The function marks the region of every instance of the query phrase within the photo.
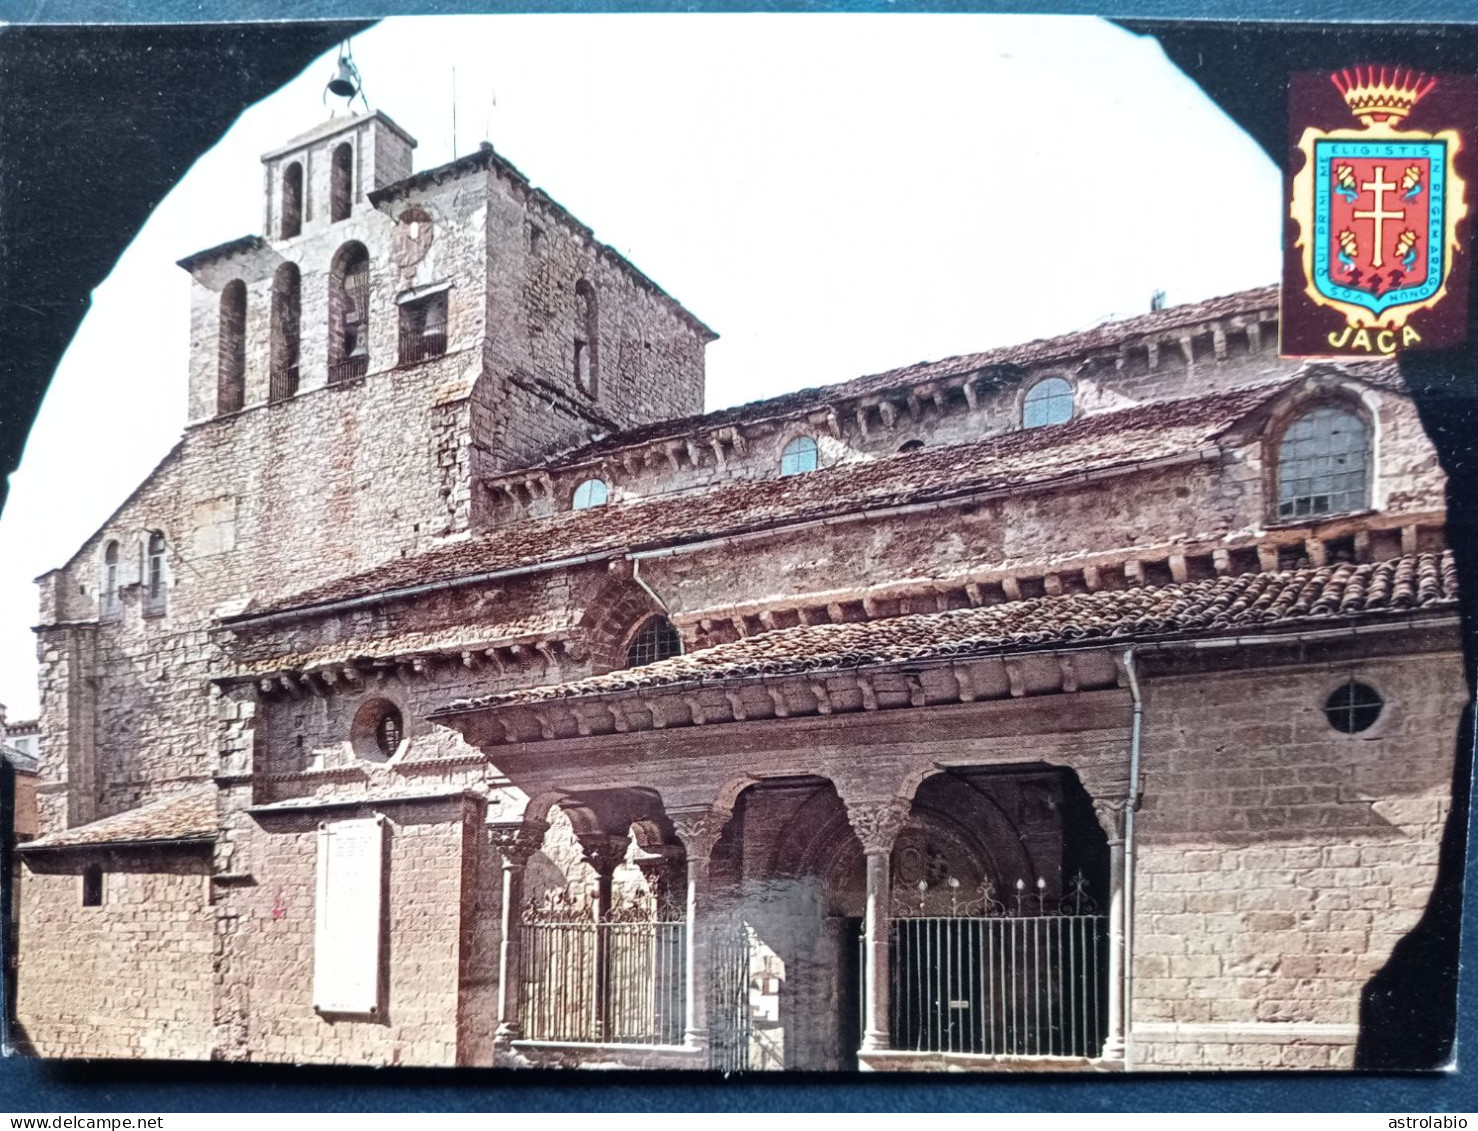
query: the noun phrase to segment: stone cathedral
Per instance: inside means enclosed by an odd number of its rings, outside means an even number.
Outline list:
[[[188,427],[160,465],[68,562],[41,578],[38,836],[20,849],[17,1037],[36,1055],[414,1065],[651,1066],[720,1070],[1343,1068],[1353,1065],[1362,992],[1421,916],[1432,891],[1465,690],[1441,470],[1393,363],[1301,364],[1279,359],[1276,287],[1165,309],[1062,337],[931,362],[705,414],[704,349],[715,333],[491,148],[417,173],[413,139],[383,112],[336,117],[265,156],[265,230],[181,260],[193,280]]]

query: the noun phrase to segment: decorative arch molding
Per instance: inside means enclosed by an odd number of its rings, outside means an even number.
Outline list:
[[[652,615],[666,615],[648,593],[632,579],[630,564],[615,561],[604,580],[585,604],[585,611],[578,626],[584,634],[591,662],[591,674],[598,675],[626,667],[626,650],[631,638]],[[692,640],[684,639],[684,651],[692,646]]]
[[[1267,407],[1261,430],[1263,483],[1265,508],[1270,523],[1301,522],[1368,510],[1382,510],[1384,505],[1380,468],[1382,440],[1381,415],[1382,399],[1378,390],[1343,376],[1330,373],[1312,375],[1304,382],[1282,393]],[[1358,417],[1365,427],[1365,505],[1354,512],[1342,509],[1323,514],[1279,516],[1283,444],[1289,429],[1306,415],[1321,408],[1342,409]]]

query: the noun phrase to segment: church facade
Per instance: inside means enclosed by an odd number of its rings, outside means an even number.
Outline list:
[[[490,148],[420,173],[405,130],[376,113],[337,118],[267,155],[265,231],[182,260],[194,280],[188,428],[166,459],[68,563],[41,578],[38,837],[20,848],[17,1035],[37,1055],[436,1065],[648,1066],[724,1070],[1351,1068],[1363,989],[1423,913],[1435,876],[1465,692],[1454,567],[1444,541],[1444,477],[1393,364],[1300,364],[1279,359],[1276,287],[1169,309],[1063,337],[910,367],[704,414],[704,348],[715,334]]]

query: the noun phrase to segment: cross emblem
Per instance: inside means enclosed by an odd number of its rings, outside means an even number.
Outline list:
[[[1384,210],[1384,198],[1386,193],[1394,190],[1399,186],[1394,182],[1386,181],[1384,177],[1385,166],[1376,166],[1373,180],[1361,184],[1361,190],[1374,192],[1374,207],[1369,210],[1358,210],[1352,213],[1354,219],[1372,219],[1374,227],[1373,252],[1371,264],[1373,268],[1380,268],[1383,264],[1383,241],[1384,223],[1388,220],[1405,219],[1405,210],[1388,211]]]

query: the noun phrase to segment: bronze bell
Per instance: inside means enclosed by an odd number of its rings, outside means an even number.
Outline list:
[[[352,98],[359,92],[359,77],[356,69],[348,59],[341,57],[338,62],[338,71],[335,77],[331,79],[327,85],[328,91],[337,96],[347,98]]]

